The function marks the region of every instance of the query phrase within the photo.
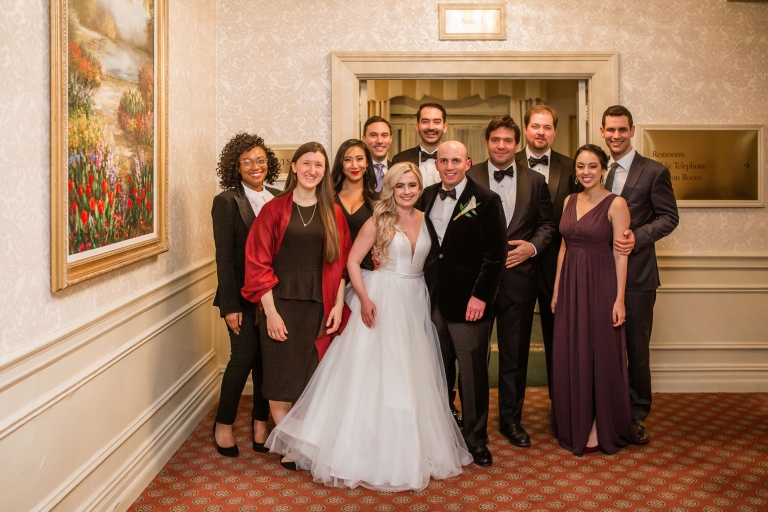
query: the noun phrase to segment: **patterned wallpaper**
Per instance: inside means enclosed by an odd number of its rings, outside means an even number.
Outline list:
[[[637,124],[694,124],[699,123],[768,124],[768,4],[727,3],[723,0],[654,0],[627,2],[596,0],[512,0],[508,2],[508,41],[438,41],[437,0],[383,0],[374,3],[357,0],[217,0],[217,145],[219,149],[237,129],[254,130],[272,144],[299,143],[314,140],[330,145],[330,52],[335,51],[619,51],[620,60],[620,101],[632,111]],[[768,253],[768,210],[746,209],[682,209],[679,229],[659,244],[660,251],[680,253]],[[768,159],[768,140],[764,152]]]
[[[49,3],[23,0],[3,1],[3,15],[0,19],[0,157],[3,175],[0,185],[0,251],[4,268],[0,275],[0,357],[20,348],[30,348],[86,317],[109,310],[130,295],[156,286],[172,274],[214,257],[209,202],[198,199],[215,193],[216,148],[215,143],[215,0],[170,1],[169,196],[169,252],[73,286],[55,294],[50,292],[49,235]]]

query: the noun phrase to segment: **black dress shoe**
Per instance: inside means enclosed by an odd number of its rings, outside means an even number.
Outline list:
[[[256,452],[262,453],[266,453],[270,450],[269,449],[265,447],[265,443],[259,443],[255,441],[255,431],[252,432],[253,446],[253,450]]]
[[[512,445],[523,448],[531,446],[530,438],[527,432],[517,423],[512,423],[506,424],[502,423],[500,427],[500,432],[507,437]]]
[[[450,406],[451,412],[459,428],[463,428],[463,422],[461,417],[461,413],[457,410],[453,404],[450,404]]]
[[[650,440],[650,436],[643,421],[636,420],[632,422],[639,440],[639,444],[647,444]]]
[[[469,448],[469,450],[473,458],[475,464],[481,467],[486,467],[491,466],[492,462],[492,456],[489,450],[485,445],[481,445],[481,446]]]
[[[292,471],[298,471],[298,469],[295,461],[285,461],[281,458],[280,464],[285,468]]]
[[[230,457],[237,457],[239,454],[239,449],[236,443],[233,447],[223,447],[219,446],[215,439],[216,425],[217,421],[214,421],[213,426],[213,430],[214,442],[216,445],[218,453],[223,456]]]

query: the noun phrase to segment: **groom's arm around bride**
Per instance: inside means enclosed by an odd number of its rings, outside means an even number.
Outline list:
[[[477,464],[485,467],[492,463],[491,453],[486,449],[489,395],[488,378],[488,359],[490,335],[493,315],[493,305],[506,255],[506,223],[500,197],[489,189],[478,185],[464,175],[469,167],[465,145],[455,141],[450,141],[440,145],[436,165],[442,182],[428,187],[423,192],[421,206],[427,218],[427,225],[432,241],[431,252],[425,264],[425,279],[429,289],[433,310],[432,319],[438,331],[448,386],[446,400],[450,399],[451,390],[456,378],[455,361],[458,361],[461,383],[460,392],[465,441]]]

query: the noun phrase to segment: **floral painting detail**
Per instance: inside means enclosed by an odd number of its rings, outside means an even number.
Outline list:
[[[154,133],[155,129],[154,72],[154,0],[71,0],[67,20],[67,104],[68,254],[73,255],[154,233]]]

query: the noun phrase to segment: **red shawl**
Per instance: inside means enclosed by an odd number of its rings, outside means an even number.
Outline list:
[[[279,252],[284,234],[291,217],[293,201],[293,194],[289,193],[266,203],[251,226],[245,249],[245,282],[241,292],[244,298],[251,302],[259,302],[263,295],[277,285],[278,280],[271,265],[275,255]],[[332,265],[323,261],[322,274],[322,288],[324,307],[324,325],[335,303],[340,284],[352,243],[348,225],[339,205],[334,205],[340,240],[340,256]],[[351,312],[345,303],[340,328],[331,335],[324,334],[326,327],[322,328],[323,335],[315,341],[319,359],[323,357],[333,338],[339,335],[345,327]]]

